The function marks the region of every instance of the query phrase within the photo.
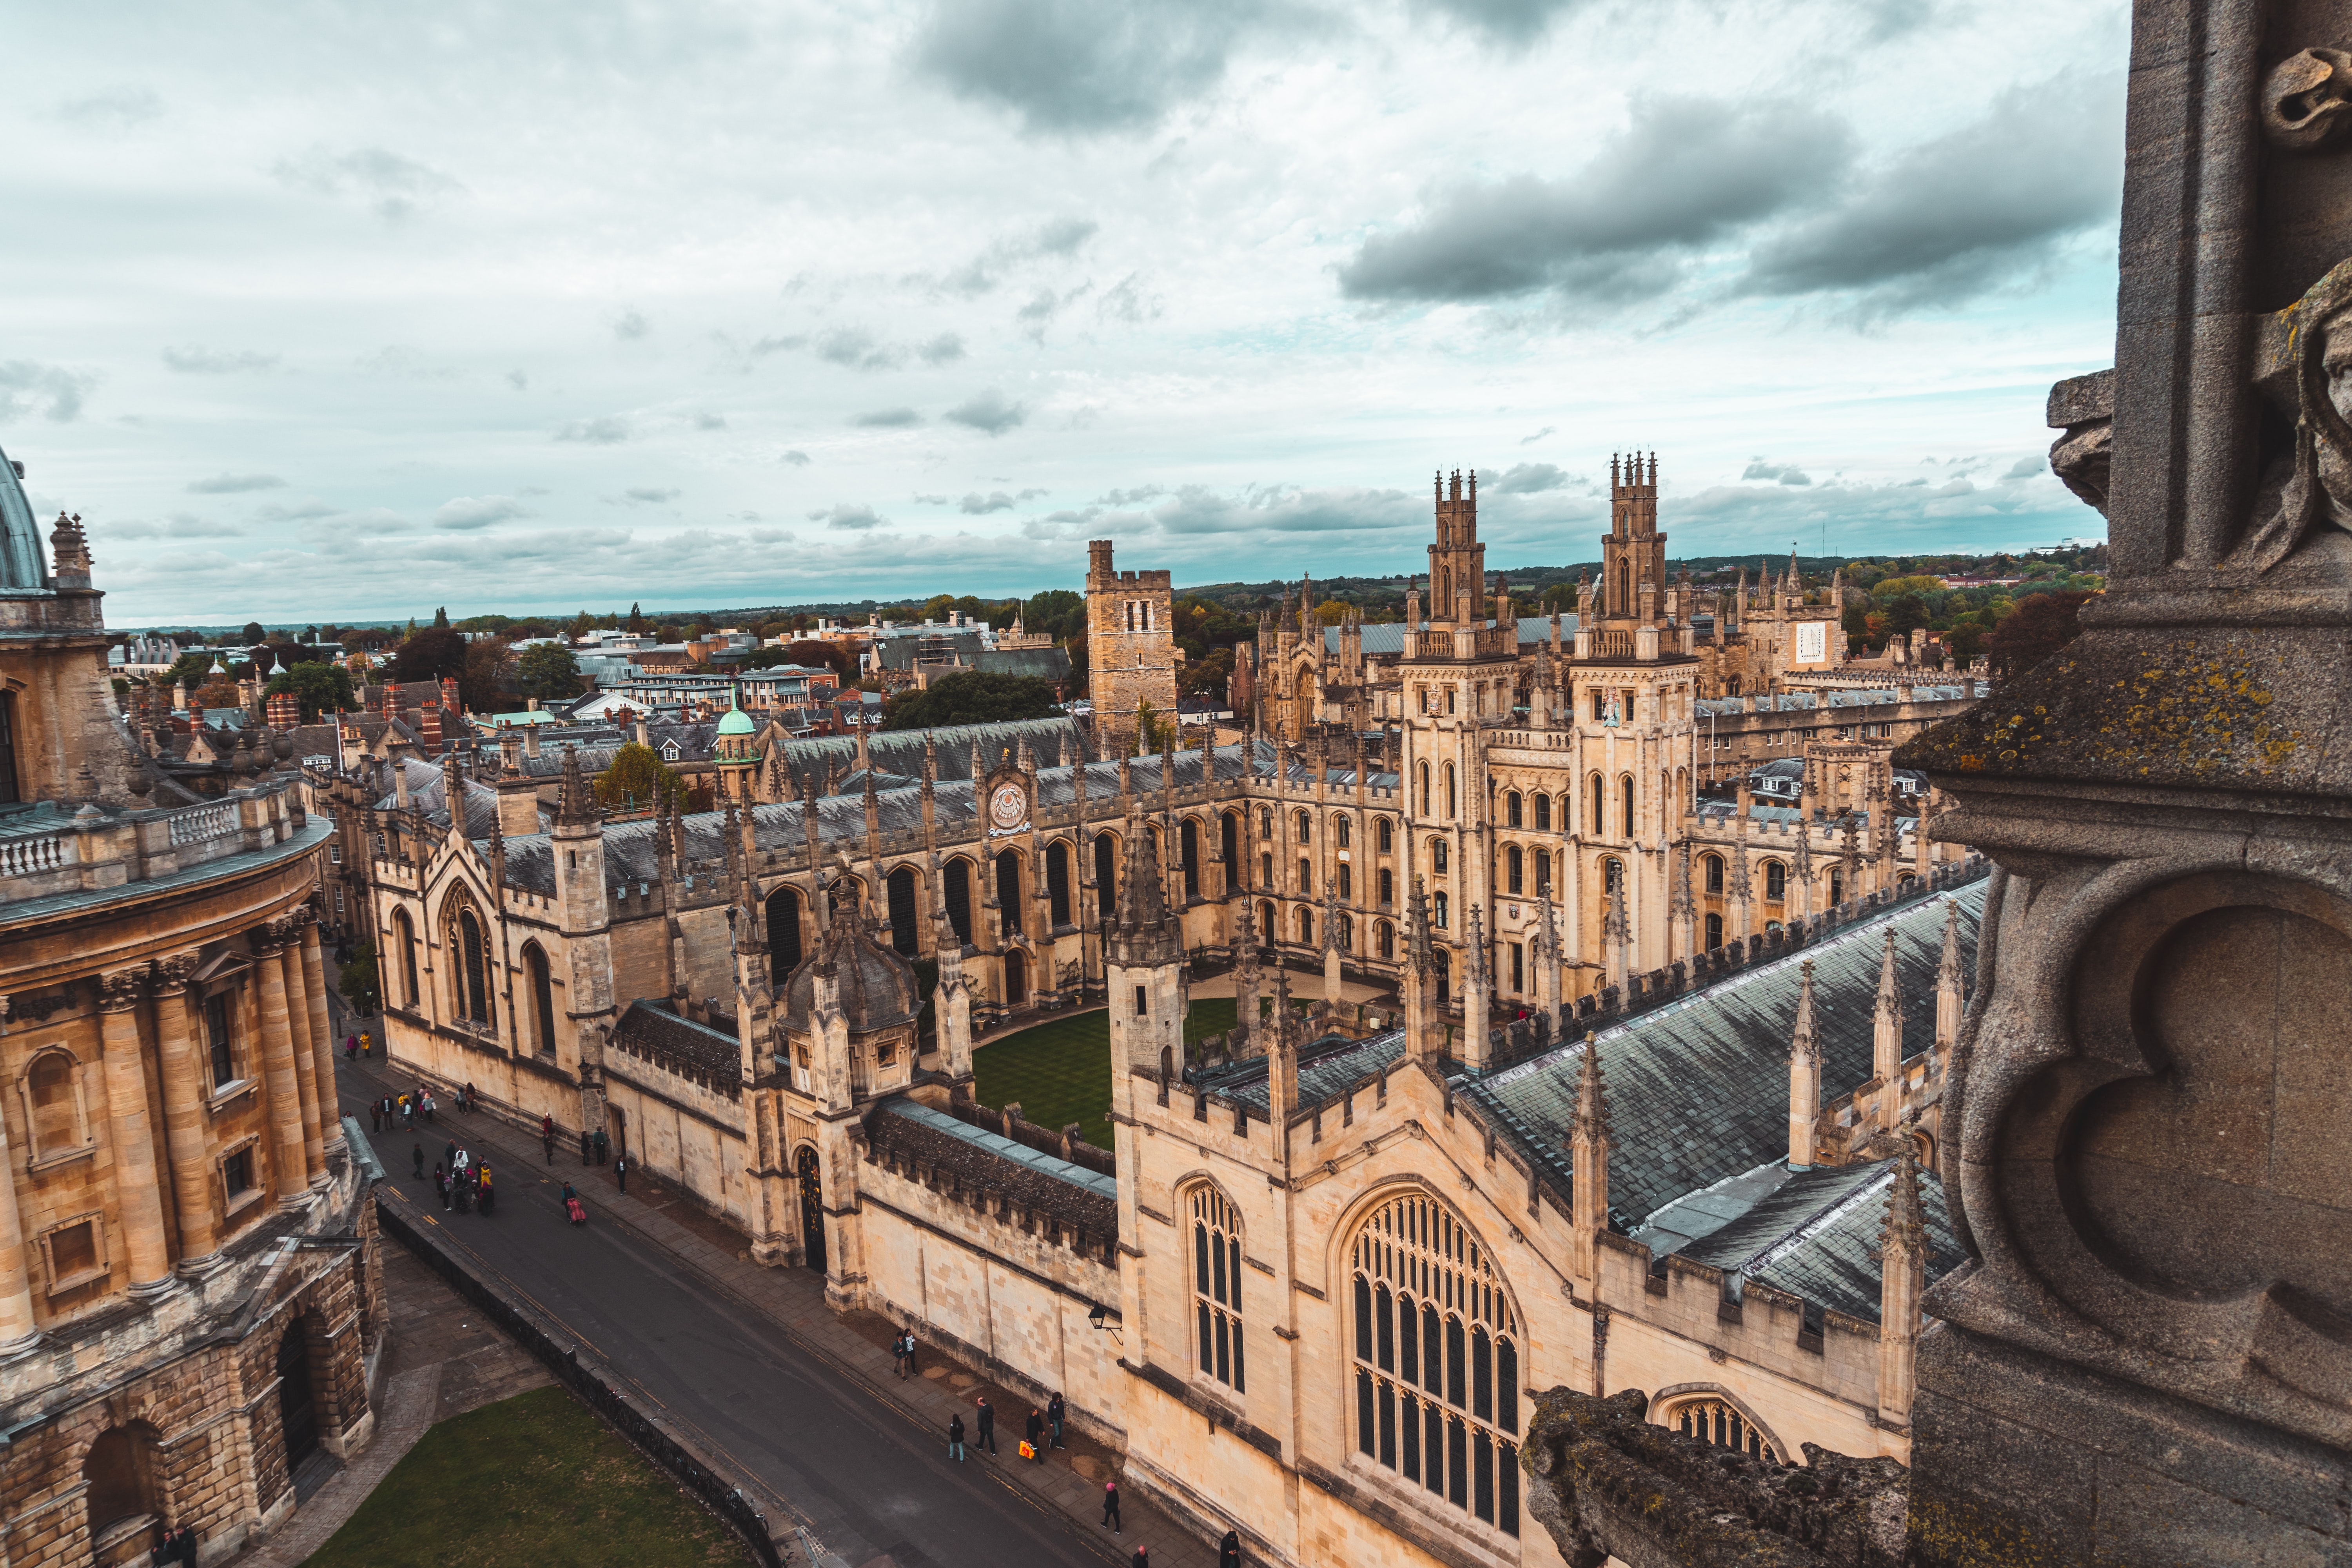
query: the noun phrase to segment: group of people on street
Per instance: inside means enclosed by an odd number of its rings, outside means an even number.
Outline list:
[[[373,1032],[362,1031],[354,1034],[347,1034],[344,1046],[347,1061],[363,1058],[373,1059]]]
[[[489,1164],[452,1142],[448,1142],[444,1161],[436,1163],[431,1173],[445,1211],[466,1212],[471,1209],[486,1216],[491,1214],[494,1201],[494,1186]],[[413,1149],[413,1164],[421,1171],[424,1154],[420,1143]]]
[[[398,1129],[413,1131],[420,1118],[428,1125],[434,1121],[438,1101],[421,1085],[413,1091],[381,1097],[369,1105],[373,1131],[380,1133]]]

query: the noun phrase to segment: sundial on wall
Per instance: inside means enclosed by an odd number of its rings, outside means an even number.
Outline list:
[[[1025,825],[1028,814],[1027,792],[1017,783],[1007,781],[996,784],[990,793],[987,810],[992,831],[1001,833],[1017,831]]]

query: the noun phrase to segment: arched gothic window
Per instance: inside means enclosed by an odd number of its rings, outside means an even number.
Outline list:
[[[404,988],[403,1000],[411,1009],[418,1005],[421,995],[415,926],[406,910],[394,910],[395,939],[400,951]]]
[[[1520,1426],[1519,1328],[1486,1248],[1449,1210],[1431,1197],[1414,1193],[1385,1203],[1366,1220],[1350,1248],[1357,1452],[1512,1536],[1519,1531],[1517,1441]]]
[[[1505,858],[1506,886],[1508,893],[1516,895],[1523,891],[1524,858],[1522,848],[1516,844],[1506,847]]]
[[[1596,836],[1601,836],[1605,831],[1603,816],[1604,786],[1601,775],[1595,772],[1590,778],[1591,815],[1591,830]]]
[[[1394,956],[1394,936],[1393,928],[1390,922],[1383,921],[1376,923],[1375,935],[1378,956],[1383,960],[1392,960]]]
[[[1517,828],[1523,825],[1523,797],[1520,792],[1513,790],[1506,793],[1505,800],[1507,826]]]
[[[1710,894],[1722,894],[1725,887],[1725,868],[1723,859],[1718,856],[1710,854],[1705,858],[1704,865],[1705,876],[1705,890]]]
[[[1635,836],[1636,808],[1635,783],[1631,773],[1622,776],[1621,781],[1622,799],[1622,834],[1630,839]]]
[[[1432,839],[1430,844],[1433,873],[1438,875],[1445,875],[1448,869],[1449,847],[1447,840],[1441,837]]]
[[[1376,851],[1384,855],[1393,851],[1391,821],[1384,816],[1376,820]]]
[[[489,961],[484,925],[469,904],[461,903],[449,921],[446,937],[452,958],[453,1011],[458,1019],[486,1026],[492,1022],[492,1001],[489,986]]]
[[[1417,764],[1419,793],[1418,809],[1421,816],[1427,816],[1430,813],[1430,766],[1425,761]]]
[[[1620,890],[1623,884],[1623,863],[1618,858],[1612,857],[1604,858],[1602,865],[1604,885],[1603,889],[1604,894],[1613,894]]]
[[[1720,1397],[1706,1396],[1683,1401],[1663,1413],[1659,1423],[1685,1436],[1696,1436],[1714,1446],[1776,1463],[1779,1458],[1774,1447],[1736,1405]]]
[[[1241,1393],[1245,1392],[1242,1322],[1242,1256],[1238,1211],[1215,1188],[1203,1184],[1193,1188],[1190,1205],[1192,1218],[1197,1365],[1201,1373]]]
[[[1349,847],[1351,843],[1350,819],[1344,815],[1336,817],[1335,826],[1338,847],[1343,848]]]
[[[1444,773],[1445,816],[1449,820],[1457,815],[1456,783],[1454,764],[1448,763],[1444,765]]]
[[[556,1049],[555,1021],[551,967],[545,952],[537,942],[526,944],[523,952],[532,1003],[531,1045],[539,1053],[552,1056]]]
[[[1765,895],[1768,901],[1783,901],[1786,896],[1787,872],[1785,864],[1778,861],[1767,861],[1764,867]]]
[[[1548,795],[1537,794],[1531,797],[1534,826],[1538,830],[1547,831],[1551,828],[1551,800]]]

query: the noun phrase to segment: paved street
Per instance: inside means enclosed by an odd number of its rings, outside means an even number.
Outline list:
[[[560,1147],[551,1169],[526,1133],[443,1110],[436,1127],[419,1130],[428,1169],[451,1138],[491,1160],[499,1198],[493,1217],[442,1214],[429,1183],[410,1178],[412,1136],[394,1132],[374,1140],[390,1176],[379,1194],[431,1223],[588,1350],[700,1447],[729,1458],[768,1489],[759,1504],[782,1535],[786,1521],[806,1527],[821,1549],[856,1568],[1041,1568],[1047,1564],[1123,1564],[1139,1542],[1164,1568],[1207,1568],[1214,1553],[1135,1501],[1128,1505],[1124,1537],[1098,1529],[1100,1479],[1112,1463],[1089,1448],[1035,1468],[1011,1458],[1022,1413],[998,1399],[1005,1460],[949,1460],[943,1436],[949,1409],[969,1410],[974,1379],[929,1357],[931,1378],[894,1380],[887,1350],[824,1308],[819,1279],[806,1271],[761,1269],[737,1258],[708,1219],[682,1225],[648,1202],[656,1184],[638,1178],[636,1196],[617,1195],[607,1170],[585,1171]],[[366,1102],[394,1084],[339,1057],[338,1085],[344,1108],[367,1126]],[[563,1179],[576,1182],[593,1216],[584,1228],[563,1223],[559,1196]]]

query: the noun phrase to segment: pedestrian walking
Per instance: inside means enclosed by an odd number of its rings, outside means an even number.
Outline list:
[[[891,1342],[893,1360],[894,1375],[902,1379],[906,1376],[907,1352],[907,1336],[903,1331],[893,1336]]]
[[[1237,1531],[1229,1531],[1223,1537],[1220,1546],[1219,1568],[1241,1568],[1242,1559],[1241,1543]]]
[[[593,1138],[596,1165],[602,1166],[607,1163],[610,1141],[606,1132],[603,1128],[598,1128],[594,1133]]]
[[[446,1213],[450,1207],[450,1184],[445,1167],[437,1162],[433,1170],[433,1179],[443,1207]]]
[[[542,1118],[541,1133],[546,1163],[551,1166],[552,1159],[552,1149],[555,1134],[555,1126],[551,1114],[544,1114]]]
[[[1024,1457],[1032,1458],[1036,1463],[1043,1464],[1045,1459],[1044,1439],[1045,1425],[1044,1417],[1035,1407],[1032,1407],[1027,1415],[1024,1447]]]
[[[433,1123],[437,1107],[437,1102],[428,1092],[421,1096],[422,1113],[428,1125]]]
[[[1045,1412],[1051,1433],[1051,1443],[1054,1447],[1065,1447],[1064,1430],[1066,1411],[1063,1394],[1057,1391],[1050,1398]]]
[[[489,1167],[485,1163],[479,1169],[478,1211],[487,1217],[492,1211],[494,1190]]]
[[[422,1179],[424,1173],[424,1156],[420,1142],[413,1145],[412,1153],[413,1173],[415,1179]]]
[[[462,1214],[471,1212],[473,1197],[472,1188],[461,1173],[457,1180],[453,1183],[451,1194],[454,1205],[455,1212]]]
[[[614,1168],[620,1194],[625,1194],[629,1164],[625,1155],[614,1158]]]
[[[1123,1534],[1123,1527],[1120,1522],[1119,1496],[1116,1479],[1106,1481],[1104,1509],[1102,1525],[1113,1529],[1115,1534]]]
[[[414,1131],[416,1115],[416,1102],[412,1097],[404,1095],[402,1098],[402,1109],[405,1128]]]
[[[372,1056],[373,1038],[372,1032],[362,1032],[360,1037],[360,1047],[362,1059],[370,1059]]]
[[[370,1109],[372,1131],[380,1134],[383,1131],[380,1103],[371,1102]]]
[[[446,1143],[444,1162],[454,1169],[457,1163],[457,1157],[458,1150],[453,1139]]]
[[[1139,1543],[1132,1554],[1130,1568],[1148,1568],[1148,1546]]]
[[[919,1369],[917,1362],[917,1342],[915,1333],[910,1324],[904,1334],[906,1373],[908,1377],[919,1376]]]
[[[347,1034],[344,1047],[347,1061],[355,1061],[357,1057],[358,1042],[356,1035]]]
[[[590,1165],[593,1161],[593,1145],[590,1131],[583,1127],[580,1134],[581,1161],[583,1167]]]
[[[948,1428],[948,1441],[950,1457],[959,1463],[965,1459],[964,1447],[965,1427],[961,1415],[958,1413],[951,1415]]]
[[[978,1416],[976,1446],[985,1447],[992,1456],[998,1452],[994,1438],[994,1409],[983,1394],[976,1399]]]

